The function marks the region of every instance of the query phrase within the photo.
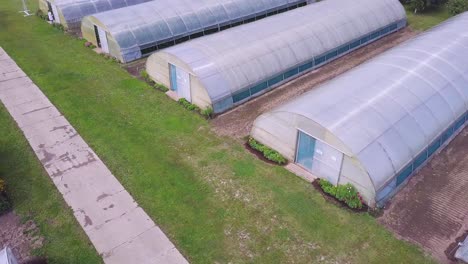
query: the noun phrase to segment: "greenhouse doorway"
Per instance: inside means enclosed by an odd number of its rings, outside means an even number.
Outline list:
[[[99,27],[95,25],[94,26],[95,33],[97,44],[97,46],[100,47],[103,52],[108,53],[109,53],[109,49],[107,39],[106,31]]]
[[[336,185],[338,183],[343,157],[342,153],[329,145],[311,136],[304,132],[299,130],[298,135],[296,151],[296,157],[295,162],[308,171],[321,178],[324,178]]]
[[[60,19],[58,13],[58,11],[56,5],[51,4],[49,1],[47,1],[48,9],[51,13],[52,11],[54,22],[59,23],[60,23]]]
[[[190,102],[191,102],[191,96],[190,77],[189,73],[174,65],[170,64],[169,63],[170,79],[170,85],[171,90],[177,93],[177,94],[180,98],[184,98]]]

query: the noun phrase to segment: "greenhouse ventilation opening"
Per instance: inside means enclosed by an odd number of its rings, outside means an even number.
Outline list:
[[[316,0],[264,0],[260,1],[244,0],[201,0],[197,1],[189,0],[157,0],[126,8],[101,13],[84,18],[82,24],[82,33],[84,38],[96,45],[98,40],[95,33],[96,26],[106,32],[109,49],[109,54],[123,62],[130,62],[157,51],[186,41],[204,36],[233,27],[248,23],[304,6],[309,2],[313,2]]]
[[[94,14],[106,11],[125,7],[147,2],[152,0],[39,0],[39,7],[44,13],[53,12],[54,22],[62,24],[67,29],[75,31],[80,29],[83,17]]]
[[[358,189],[370,206],[383,206],[409,179],[418,170],[464,128],[468,119],[468,30],[468,13],[464,13],[422,34],[417,37],[386,52],[366,63],[315,89],[257,118],[251,131],[251,136],[260,142],[274,149],[320,178],[325,178],[336,184],[352,183]]]
[[[169,65],[173,65],[179,70],[189,73],[189,86],[184,94],[190,93],[190,102],[202,108],[212,108],[215,113],[220,113],[278,86],[300,75],[313,70],[352,51],[394,32],[406,26],[406,15],[403,7],[398,0],[325,0],[257,21],[162,50],[150,56],[147,62],[147,72],[153,80],[171,87]],[[189,98],[178,92],[179,97]]]

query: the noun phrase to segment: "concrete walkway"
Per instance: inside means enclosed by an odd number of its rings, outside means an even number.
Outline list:
[[[99,158],[74,129],[66,119],[6,53],[0,47],[0,99],[8,110],[24,134],[35,153],[56,186],[63,196],[66,202],[72,209],[76,218],[90,239],[97,251],[103,258],[105,263],[188,263],[162,231],[138,205]]]

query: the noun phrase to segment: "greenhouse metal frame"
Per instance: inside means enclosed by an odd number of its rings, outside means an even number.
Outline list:
[[[147,2],[152,0],[39,0],[39,7],[46,15],[50,10],[52,13],[54,18],[54,22],[62,24],[67,29],[75,31],[80,30],[82,19],[86,16],[110,10],[122,8]]]
[[[334,184],[343,184],[350,183],[355,185],[370,206],[383,206],[408,180],[417,171],[436,153],[446,145],[465,127],[468,120],[468,30],[468,12],[455,17],[407,42],[396,47],[331,81],[257,118],[250,134],[259,141],[271,147],[309,171],[316,176],[327,179]]]
[[[186,0],[158,0],[126,8],[97,14],[83,19],[81,30],[84,38],[98,46],[101,46],[101,39],[105,38],[104,46],[109,46],[104,51],[126,63],[148,55],[156,51],[193,39],[204,36],[233,27],[248,23],[303,6],[313,0],[263,0],[259,1],[245,0],[202,0],[198,1]],[[100,29],[104,34],[100,33],[96,34]]]
[[[274,88],[300,75],[320,67],[329,62],[398,30],[406,26],[406,15],[403,7],[398,0],[358,0],[354,1],[328,0],[303,7],[253,23],[227,30],[211,36],[178,45],[153,54],[147,61],[147,70],[152,79],[169,87],[183,97],[202,108],[212,108],[215,113],[220,113]]]

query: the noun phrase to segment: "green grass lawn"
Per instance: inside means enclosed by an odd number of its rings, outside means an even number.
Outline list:
[[[435,26],[447,19],[451,16],[445,6],[443,6],[436,8],[432,8],[421,13],[414,14],[413,10],[411,10],[406,6],[406,13],[408,18],[408,22],[411,28],[415,30],[422,31],[426,30]]]
[[[106,60],[83,46],[82,42],[66,35],[35,17],[22,18],[17,12],[20,8],[20,1],[4,0],[0,7],[0,45],[9,53],[68,119],[148,214],[156,221],[191,263],[313,263],[323,259],[323,263],[340,262],[363,263],[433,263],[418,248],[398,240],[367,214],[356,215],[328,203],[307,183],[280,167],[265,164],[248,153],[239,143],[227,138],[218,138],[212,133],[208,122],[178,105],[159,92],[131,76],[117,64]],[[32,158],[21,161],[27,166],[41,171],[24,142],[14,148]],[[4,116],[0,121],[6,133],[15,138],[21,138],[20,132]],[[50,187],[50,183],[36,186],[41,195]],[[15,177],[7,177],[7,182],[21,191],[23,184],[11,184]],[[63,244],[64,250],[77,250],[77,245]],[[52,230],[44,228],[43,234],[53,236]],[[35,172],[49,180],[42,172]],[[92,260],[92,253],[87,253]]]
[[[12,201],[16,213],[25,220],[33,219],[45,240],[44,246],[33,254],[46,255],[51,263],[61,264],[66,263],[101,263],[100,258],[72,214],[71,210],[67,207],[60,194],[54,186],[29,146],[26,140],[2,104],[0,104],[0,178],[5,179],[8,185],[7,191]]]

